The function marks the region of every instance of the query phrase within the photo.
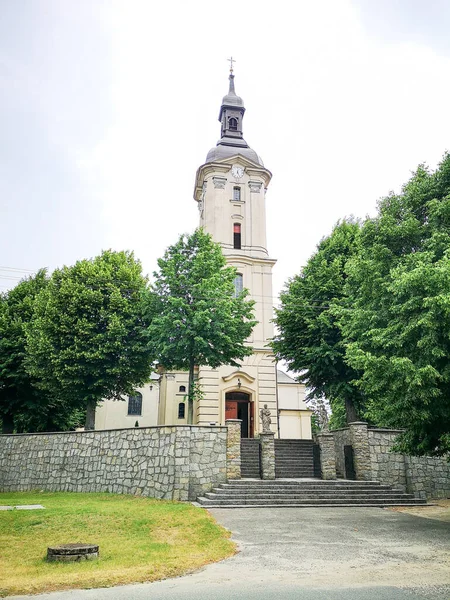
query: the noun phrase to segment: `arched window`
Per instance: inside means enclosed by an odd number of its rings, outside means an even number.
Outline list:
[[[184,419],[185,417],[185,403],[181,402],[178,406],[178,419]]]
[[[236,118],[230,118],[229,121],[229,130],[232,131],[237,131],[237,127],[238,123]]]
[[[239,187],[234,187],[233,190],[233,200],[236,201],[241,201],[241,188]]]
[[[128,415],[141,415],[142,413],[142,394],[138,392],[133,396],[129,396],[128,401]]]
[[[234,248],[237,249],[241,249],[241,225],[238,223],[234,223],[233,227],[233,231],[234,237],[233,236]]]
[[[234,286],[235,288],[234,293],[234,297],[238,297],[239,295],[243,290],[243,275],[239,273],[237,273],[235,278],[234,281]]]
[[[186,392],[186,386],[182,385],[180,386],[179,387],[179,392]]]

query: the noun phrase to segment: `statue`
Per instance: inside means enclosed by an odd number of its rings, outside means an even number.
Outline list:
[[[260,410],[260,416],[262,424],[262,433],[270,433],[271,431],[270,427],[271,423],[271,413],[269,409],[267,408],[267,404],[264,404],[264,408]]]

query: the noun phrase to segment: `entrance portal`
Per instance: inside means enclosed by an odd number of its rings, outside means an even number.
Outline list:
[[[243,392],[227,392],[226,396],[225,419],[242,419],[241,428],[241,438],[253,438],[253,404],[250,400],[251,395]]]

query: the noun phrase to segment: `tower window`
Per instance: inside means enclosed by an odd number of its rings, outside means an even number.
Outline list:
[[[241,188],[239,187],[234,187],[233,190],[233,200],[236,201],[240,201],[241,199]]]
[[[238,222],[233,225],[234,243],[234,248],[237,249],[241,249],[241,226]]]
[[[229,130],[232,131],[237,131],[237,125],[238,123],[236,118],[230,118],[229,121]]]
[[[234,297],[236,297],[236,298],[242,293],[243,289],[243,275],[239,273],[237,273],[235,278],[234,281],[234,286],[235,288],[234,293]]]
[[[129,396],[128,401],[128,415],[141,415],[142,413],[142,396],[143,395],[138,392],[133,396]]]
[[[182,385],[180,386],[179,387],[179,392],[186,392],[186,386]]]
[[[178,419],[184,419],[185,417],[185,403],[182,402],[178,404]]]

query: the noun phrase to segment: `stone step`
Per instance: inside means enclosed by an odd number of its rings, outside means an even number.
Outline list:
[[[309,492],[321,494],[336,494],[346,492],[348,491],[356,493],[369,493],[378,494],[393,491],[397,493],[404,493],[400,490],[393,490],[387,487],[362,487],[344,486],[337,488],[331,488],[311,485],[305,486],[275,486],[253,487],[255,486],[221,487],[227,484],[223,484],[213,489],[233,494],[237,494],[245,492],[252,493],[263,493],[276,491],[276,492],[292,494],[302,492]]]
[[[316,486],[331,487],[338,487],[343,485],[352,487],[357,486],[378,487],[381,485],[379,481],[357,481],[340,479],[332,480],[325,480],[314,478],[304,478],[293,481],[275,480],[265,480],[245,481],[237,479],[235,480],[229,480],[228,482],[220,485],[229,487],[230,486],[268,486],[273,485],[277,486],[281,485],[294,486],[312,484]],[[384,487],[388,488],[390,487],[385,485]]]
[[[340,498],[330,499],[317,499],[313,498],[303,499],[292,499],[288,498],[268,499],[251,498],[245,499],[234,498],[224,499],[223,498],[209,499],[205,497],[198,498],[200,504],[206,507],[213,506],[222,507],[238,505],[241,506],[329,506],[384,506],[395,505],[399,506],[416,505],[422,505],[426,503],[418,499],[398,499],[389,497],[376,499],[369,498],[365,499]]]
[[[271,493],[257,494],[253,493],[231,494],[218,493],[214,491],[205,493],[204,496],[209,499],[222,499],[245,500],[249,499],[266,500],[270,499],[295,500],[306,500],[313,501],[318,500],[323,501],[341,499],[376,500],[389,498],[397,500],[416,500],[411,494],[394,493],[390,494],[382,493],[377,494],[351,493],[328,494],[300,493],[291,494]]]
[[[409,506],[409,503],[395,503],[387,502],[384,504],[373,504],[369,503],[360,504],[354,503],[351,504],[345,503],[330,505],[332,504],[296,504],[294,503],[281,505],[285,508],[315,508],[319,507],[324,508],[330,507],[347,508],[380,508],[402,506]],[[280,504],[274,504],[270,503],[262,505],[254,504],[248,504],[244,505],[236,504],[217,504],[213,502],[206,504],[202,503],[203,498],[198,498],[198,503],[205,508],[220,508],[224,509],[243,508],[279,508]]]

